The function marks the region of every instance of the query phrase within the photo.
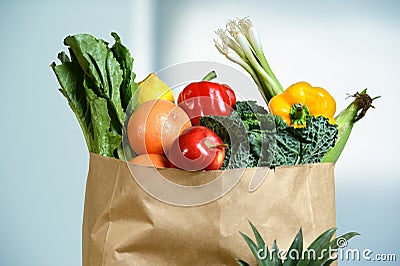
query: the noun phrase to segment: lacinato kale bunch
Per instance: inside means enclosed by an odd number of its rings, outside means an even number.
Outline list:
[[[200,124],[209,128],[218,134],[228,147],[223,168],[242,168],[268,166],[273,167],[312,163],[319,163],[330,148],[334,146],[338,131],[337,126],[329,123],[328,119],[321,116],[315,117],[311,116],[307,121],[305,127],[298,128],[289,126],[283,121],[281,117],[268,113],[265,109],[254,101],[238,101],[234,110],[230,116],[209,116],[200,118]]]

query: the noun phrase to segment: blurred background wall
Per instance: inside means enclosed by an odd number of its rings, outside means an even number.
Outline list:
[[[351,101],[345,99],[348,94],[368,87],[371,94],[384,96],[375,103],[376,109],[368,112],[367,117],[358,123],[342,156],[336,166],[337,222],[340,234],[354,229],[363,235],[350,241],[350,248],[370,249],[377,253],[396,253],[400,261],[398,231],[400,203],[399,198],[400,172],[398,155],[400,147],[398,139],[399,125],[397,120],[399,92],[398,78],[400,57],[400,5],[398,1],[351,0],[347,1],[209,1],[152,0],[148,1],[101,1],[2,0],[0,4],[0,100],[1,125],[0,196],[0,265],[81,265],[81,227],[86,176],[88,168],[88,152],[79,126],[65,100],[57,90],[58,84],[49,66],[59,51],[65,50],[62,41],[66,35],[86,32],[111,41],[110,31],[116,31],[134,55],[138,82],[149,73],[178,63],[196,60],[210,60],[236,67],[213,48],[214,29],[224,27],[226,20],[249,16],[259,31],[269,62],[284,87],[301,80],[328,89],[337,101],[339,111]],[[396,265],[396,263],[349,262],[340,265]],[[256,99],[261,99],[256,92],[249,94],[241,87],[237,93]]]

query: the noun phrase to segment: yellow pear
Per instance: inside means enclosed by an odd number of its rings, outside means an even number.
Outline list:
[[[145,102],[150,100],[161,99],[167,100],[173,103],[175,102],[174,100],[174,96],[172,91],[167,84],[164,83],[155,73],[151,73],[142,81],[138,83],[138,100],[139,104],[141,104]]]

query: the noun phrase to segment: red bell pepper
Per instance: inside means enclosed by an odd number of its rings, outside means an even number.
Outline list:
[[[215,71],[212,71],[204,77],[202,81],[191,83],[185,87],[178,97],[178,105],[185,110],[191,119],[192,125],[199,125],[199,117],[210,115],[217,116],[229,116],[236,103],[236,97],[234,92],[228,85],[211,82],[210,80],[216,77]]]

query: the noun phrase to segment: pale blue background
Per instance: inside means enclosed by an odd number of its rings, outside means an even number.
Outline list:
[[[267,1],[109,1],[10,1],[0,1],[0,111],[2,119],[0,138],[2,151],[0,158],[0,265],[81,265],[81,226],[86,176],[88,168],[88,154],[80,128],[65,100],[57,90],[58,84],[49,66],[63,48],[62,39],[69,34],[86,32],[111,41],[110,32],[116,30],[133,53],[138,80],[142,79],[147,73],[178,63],[195,60],[212,60],[229,64],[213,47],[213,30],[224,26],[225,20],[249,15],[259,30],[272,66],[284,87],[302,79],[330,90],[338,102],[338,109],[342,109],[350,101],[345,101],[346,94],[369,87],[372,95],[382,94],[383,98],[375,103],[377,109],[370,111],[365,119],[358,123],[336,168],[337,222],[340,234],[352,230],[360,232],[362,236],[350,241],[350,248],[371,249],[376,253],[395,253],[400,261],[399,242],[400,183],[398,102],[400,97],[399,74],[400,48],[400,4],[395,1]],[[397,265],[398,263],[362,262],[342,262],[341,265]],[[238,91],[247,97],[259,99],[257,92]]]

